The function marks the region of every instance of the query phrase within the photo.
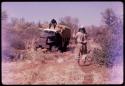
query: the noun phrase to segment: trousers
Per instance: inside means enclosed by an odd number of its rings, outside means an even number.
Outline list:
[[[82,57],[83,54],[87,54],[87,42],[86,44],[78,43],[77,43],[75,51],[75,56],[78,60],[81,56]]]

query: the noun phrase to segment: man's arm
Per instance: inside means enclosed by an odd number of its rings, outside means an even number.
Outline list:
[[[84,36],[84,40],[83,43],[87,43],[87,34],[84,34],[83,38]]]
[[[78,38],[77,34],[77,32],[74,38],[75,40],[75,45],[77,42],[77,36]]]

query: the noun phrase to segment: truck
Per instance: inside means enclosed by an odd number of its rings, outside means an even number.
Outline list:
[[[40,48],[44,49],[45,48],[51,51],[53,49],[59,50],[63,52],[64,51],[66,51],[67,47],[69,44],[69,43],[71,36],[71,29],[68,27],[64,25],[57,25],[55,29],[53,28],[48,28],[48,27],[43,29],[43,27],[40,31],[40,36],[36,44],[35,50],[36,48],[36,51],[39,47]]]

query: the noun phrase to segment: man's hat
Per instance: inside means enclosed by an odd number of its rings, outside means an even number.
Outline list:
[[[79,29],[80,32],[82,32],[86,33],[85,29],[83,25],[81,25]]]

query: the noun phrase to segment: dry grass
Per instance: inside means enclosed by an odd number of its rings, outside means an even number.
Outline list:
[[[100,84],[100,83],[102,84],[109,80],[109,74],[107,71],[108,69],[102,66],[102,67],[98,65],[83,66],[79,66],[75,60],[74,59],[74,50],[70,51],[72,50],[63,53],[57,52],[50,52],[44,53],[41,50],[29,52],[30,57],[29,58],[31,59],[26,59],[21,61],[11,62],[10,63],[6,62],[2,62],[2,83],[5,84]]]
[[[38,60],[27,60],[23,62],[24,61],[16,62],[6,63],[2,63],[2,80],[3,84],[87,84],[89,82],[90,84],[95,83],[102,83],[103,78],[102,76],[103,72],[104,74],[107,72],[103,71],[102,70],[102,69],[105,70],[104,68],[101,68],[101,71],[99,72],[96,71],[100,69],[95,66],[92,67],[94,67],[94,70],[92,70],[93,68],[91,67],[79,67],[75,61],[71,60],[67,62],[66,58],[65,56],[65,60],[63,56],[63,62],[58,62],[58,60],[52,61],[47,61],[44,63],[41,61],[37,59]],[[90,78],[93,80],[91,81],[88,79],[86,78]],[[96,75],[92,74],[95,73]],[[62,58],[62,57],[58,57],[61,58]],[[71,58],[73,57],[68,57]],[[94,81],[93,79],[94,77]],[[100,76],[97,76],[98,75]]]

